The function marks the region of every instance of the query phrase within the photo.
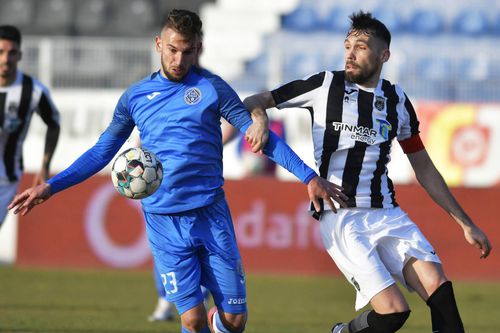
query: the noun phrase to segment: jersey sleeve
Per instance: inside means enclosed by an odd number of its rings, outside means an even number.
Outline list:
[[[397,137],[398,141],[402,141],[407,139],[420,133],[419,126],[419,122],[414,108],[412,104],[407,95],[403,93],[403,97],[400,102],[398,107],[402,108],[399,113],[401,116],[401,124],[398,133]]]
[[[276,89],[271,91],[273,98],[278,109],[296,107],[301,107],[303,108],[312,107],[318,90],[323,84],[325,77],[325,72],[321,72],[310,76],[301,80],[297,80],[287,83]]]
[[[306,184],[318,174],[303,162],[300,158],[280,137],[273,132],[269,130],[269,138],[263,152],[273,161],[281,166],[293,174],[302,182]]]
[[[120,99],[117,105],[111,122],[108,127],[100,137],[95,145],[88,150],[67,168],[47,181],[51,186],[51,193],[54,194],[79,183],[90,177],[99,171],[107,165],[119,150],[120,148],[127,139],[134,128],[134,123],[128,111],[127,102],[127,92]]]
[[[219,108],[222,117],[228,121],[232,125],[237,128],[242,132],[245,132],[252,122],[251,118],[247,109],[235,91],[224,81],[218,77],[214,77],[211,81],[217,93],[218,97]]]

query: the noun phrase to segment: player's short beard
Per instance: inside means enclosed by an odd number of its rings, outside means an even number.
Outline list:
[[[363,70],[363,69],[358,73],[360,74],[355,74],[346,72],[345,75],[347,81],[358,84],[362,86],[370,81],[370,79],[378,72],[377,68],[374,68],[370,70]]]
[[[164,62],[162,58],[161,59],[160,58],[161,62],[162,69],[165,75],[170,81],[175,82],[181,82],[184,77],[184,76],[180,78],[172,76],[169,72],[168,73],[167,67]]]

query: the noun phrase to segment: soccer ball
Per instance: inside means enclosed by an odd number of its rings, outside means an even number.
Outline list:
[[[113,162],[111,174],[112,181],[114,186],[120,194],[128,198],[137,199],[142,199],[149,196],[155,192],[159,187],[163,178],[163,168],[161,163],[153,153],[143,148],[131,148],[122,152]]]

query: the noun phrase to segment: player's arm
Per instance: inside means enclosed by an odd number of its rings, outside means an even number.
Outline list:
[[[270,93],[268,91],[253,95],[244,99],[243,103],[247,108],[251,115],[253,123],[252,124],[247,131],[245,138],[252,146],[252,150],[254,153],[262,150],[265,146],[269,137],[269,121],[266,109],[271,108],[275,106],[274,101]],[[259,137],[263,136],[260,141],[260,145],[253,145],[253,137],[261,138]]]
[[[425,149],[418,150],[420,151],[406,154],[415,172],[416,177],[418,181],[434,201],[441,207],[462,227],[466,240],[472,245],[481,250],[481,258],[486,258],[489,254],[492,247],[487,237],[480,228],[475,225],[453,196],[443,178],[433,163]]]
[[[96,144],[83,154],[66,169],[53,177],[45,183],[30,188],[15,196],[8,208],[9,210],[14,209],[15,214],[19,213],[23,215],[27,214],[34,206],[42,203],[49,199],[54,194],[81,182],[98,172],[107,165],[130,135],[134,127],[134,123],[127,111],[126,104],[127,94],[124,94],[118,104],[114,114],[113,119],[108,127],[100,137]]]
[[[333,201],[338,202],[341,207],[346,207],[345,201],[347,198],[342,192],[342,187],[332,183],[318,176],[315,171],[305,164],[300,158],[281,138],[271,131],[269,131],[269,138],[263,150],[263,151],[271,160],[280,165],[293,174],[301,181],[308,186],[308,194],[317,211],[321,211],[320,199],[324,200],[330,207],[332,211],[337,212]],[[252,122],[248,114],[248,110],[233,90],[228,86],[223,88],[226,92],[222,97],[221,110],[223,117],[230,123],[241,131],[246,132]],[[262,107],[263,111],[266,108]]]
[[[33,184],[38,185],[44,182],[48,179],[50,171],[50,164],[58,142],[60,130],[59,117],[59,113],[56,108],[49,95],[47,90],[43,90],[38,106],[37,111],[46,125],[47,125],[47,130],[45,138],[45,145],[41,170],[35,177]]]
[[[252,125],[248,129],[245,134],[245,139],[249,142],[252,147],[252,151],[255,153],[263,150],[269,138],[269,121],[267,113],[265,108],[260,107],[260,103],[252,103],[253,99],[246,98],[244,103],[250,113],[252,120]],[[253,96],[261,96],[259,94]],[[263,95],[266,93],[262,93]]]

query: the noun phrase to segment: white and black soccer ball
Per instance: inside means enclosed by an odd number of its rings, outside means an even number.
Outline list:
[[[112,181],[114,186],[120,194],[128,198],[137,199],[142,199],[149,196],[155,192],[159,187],[163,178],[163,168],[161,163],[153,153],[143,148],[130,148],[119,154],[113,163],[111,174]]]

